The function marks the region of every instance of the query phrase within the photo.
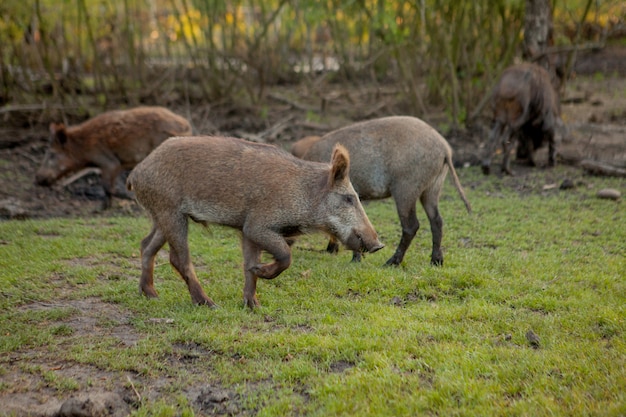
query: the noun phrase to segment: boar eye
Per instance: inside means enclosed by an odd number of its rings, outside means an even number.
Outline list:
[[[352,205],[354,205],[355,201],[354,202],[354,197],[351,195],[344,195],[344,200],[347,204]]]

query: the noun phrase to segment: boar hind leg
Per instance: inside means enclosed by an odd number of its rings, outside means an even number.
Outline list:
[[[141,256],[142,270],[139,287],[140,289],[140,293],[150,298],[155,298],[159,296],[154,287],[153,279],[154,269],[154,262],[158,251],[162,248],[166,241],[164,236],[156,226],[153,227],[149,235],[141,241]]]
[[[256,295],[256,289],[257,277],[251,270],[260,263],[261,249],[256,244],[246,237],[243,237],[242,242],[242,248],[244,260],[244,272],[245,280],[243,296],[244,296],[244,305],[252,309],[261,305],[260,304]]]
[[[441,249],[441,245],[443,232],[443,220],[436,204],[424,204],[424,208],[428,217],[430,223],[432,236],[432,245],[431,264],[437,266],[443,266],[443,254]]]
[[[175,269],[186,283],[193,302],[199,305],[206,305],[210,307],[216,307],[216,305],[206,294],[202,288],[198,279],[191,261],[187,238],[188,231],[187,218],[183,216],[169,217],[165,223],[159,223],[167,226],[163,228],[165,236],[170,248],[170,263]]]
[[[447,169],[444,169],[432,186],[421,195],[420,200],[427,216],[429,220],[432,236],[432,245],[431,264],[437,266],[443,266],[443,255],[441,247],[443,232],[443,220],[438,209],[438,206],[440,194],[447,171]]]
[[[399,216],[402,229],[402,234],[400,242],[394,254],[385,264],[387,266],[396,266],[401,264],[406,252],[420,227],[418,219],[417,219],[415,206],[416,202],[408,203],[404,203],[396,200],[398,214]]]
[[[557,150],[557,146],[556,139],[554,133],[547,135],[548,142],[549,146],[549,154],[548,165],[552,167],[556,166]]]

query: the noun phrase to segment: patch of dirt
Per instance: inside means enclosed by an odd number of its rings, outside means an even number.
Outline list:
[[[46,348],[31,348],[13,352],[0,360],[1,370],[0,415],[56,416],[63,405],[85,409],[121,399],[122,403],[112,407],[124,413],[140,404],[142,399],[157,400],[167,396],[174,381],[167,377],[152,378],[133,372],[113,372],[77,362],[60,361]],[[287,148],[294,141],[308,135],[318,135],[356,120],[395,114],[394,108],[388,96],[378,87],[356,89],[333,85],[317,91],[298,86],[276,88],[266,112],[245,108],[209,106],[173,110],[190,118],[197,132],[211,134],[218,133],[265,141]],[[561,163],[571,164],[585,158],[603,161],[618,166],[626,166],[626,48],[581,55],[576,68],[579,76],[570,82],[563,97],[562,116],[570,131],[561,148]],[[0,204],[0,218],[33,218],[126,215],[143,215],[143,211],[134,201],[115,198],[112,209],[103,213],[99,211],[103,194],[97,174],[90,174],[65,187],[42,187],[34,185],[34,176],[46,150],[48,119],[25,128],[16,128],[10,123],[0,127]],[[131,325],[132,313],[98,299],[72,300],[68,290],[59,289],[60,301],[53,303],[34,303],[20,307],[25,310],[67,310],[72,313],[57,323],[60,331],[71,332],[72,337],[111,338],[128,347],[136,345],[142,337]],[[185,395],[199,414],[252,415],[256,411],[246,409],[241,395],[230,388],[203,383],[197,365],[210,355],[219,354],[195,345],[175,345],[168,361],[197,379],[185,388]],[[460,165],[477,165],[488,127],[470,134],[462,131],[444,132],[455,152],[455,164]],[[519,176],[514,180],[502,181],[503,186],[514,187],[523,193],[528,188],[523,178],[535,169],[515,162],[512,166]],[[323,123],[308,122],[308,111],[325,107]],[[61,389],[50,382],[49,373],[61,380],[73,380],[76,387]],[[354,364],[341,361],[331,364],[331,372],[343,372]],[[547,151],[543,148],[536,159],[543,165],[547,162]],[[572,180],[580,181],[582,170],[572,167]],[[499,158],[494,158],[494,164],[500,164]],[[90,259],[74,261],[90,263]]]
[[[58,359],[53,349],[43,348],[33,348],[14,352],[0,360],[0,378],[3,388],[0,392],[0,415],[31,416],[126,416],[134,408],[147,401],[155,402],[171,396],[172,386],[182,382],[169,375],[152,377],[130,371],[124,372],[107,371],[92,365]],[[111,338],[128,347],[136,345],[142,337],[129,323],[133,315],[114,304],[107,303],[95,298],[79,300],[64,300],[52,303],[30,303],[19,308],[25,311],[73,311],[68,317],[55,322],[56,327],[76,340],[87,337],[94,339]],[[254,414],[253,410],[247,410],[241,395],[230,388],[203,382],[202,373],[206,371],[206,358],[217,353],[194,344],[176,344],[167,360],[179,375],[186,375],[184,393],[194,408],[204,414],[244,416]],[[156,323],[163,323],[161,319],[154,319]]]

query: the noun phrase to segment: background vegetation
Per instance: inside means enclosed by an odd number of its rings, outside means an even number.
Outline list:
[[[515,58],[522,37],[524,0],[443,1],[439,0],[399,1],[371,0],[229,0],[36,0],[32,1],[4,0],[0,6],[0,104],[26,107],[61,108],[65,111],[83,110],[95,106],[100,109],[141,103],[180,104],[231,102],[262,103],[266,98],[268,86],[320,80],[354,83],[393,84],[399,87],[397,101],[402,104],[402,113],[420,116],[432,110],[444,111],[453,124],[463,123],[476,107],[480,105],[498,73]],[[590,0],[564,1],[555,0],[554,6],[556,48],[592,41],[601,44],[614,33],[622,31],[626,6],[619,0],[595,1]]]

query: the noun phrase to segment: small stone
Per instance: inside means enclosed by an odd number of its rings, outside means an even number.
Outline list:
[[[618,190],[614,189],[607,188],[599,191],[596,194],[598,198],[605,199],[617,200],[621,197],[621,193]]]
[[[19,200],[15,198],[11,197],[6,199],[0,200],[0,217],[3,218],[18,220],[23,220],[28,218],[29,214],[27,210],[23,207],[23,203]]]
[[[391,304],[397,306],[401,306],[404,304],[402,299],[400,297],[396,296],[394,296],[391,301]]]
[[[64,402],[61,406],[60,410],[55,414],[58,417],[88,417],[101,416],[120,417],[130,415],[130,408],[118,394],[109,392],[93,392],[95,393],[82,394],[77,397],[72,397]]]

